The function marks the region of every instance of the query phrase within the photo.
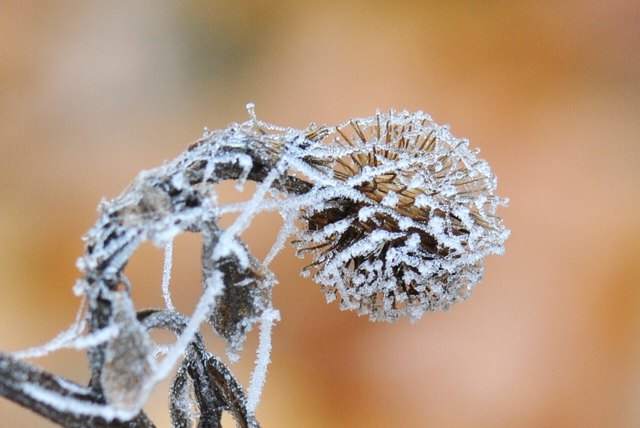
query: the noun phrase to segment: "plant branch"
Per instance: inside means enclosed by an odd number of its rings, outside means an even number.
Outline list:
[[[37,367],[14,358],[8,354],[0,352],[0,395],[43,416],[51,421],[66,427],[79,428],[87,427],[134,428],[149,428],[155,426],[142,411],[136,417],[128,421],[108,420],[102,417],[85,414],[77,411],[81,406],[90,409],[96,407],[105,407],[104,398],[89,388],[78,385],[59,376],[50,374]],[[64,410],[48,402],[44,397],[57,401],[71,398],[78,408]]]

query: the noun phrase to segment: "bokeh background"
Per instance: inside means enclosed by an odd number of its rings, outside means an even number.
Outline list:
[[[97,219],[96,207],[101,197],[115,197],[139,171],[175,157],[207,127],[217,129],[247,118],[245,103],[254,101],[261,120],[301,128],[311,122],[332,124],[390,108],[428,111],[438,123],[451,123],[454,135],[469,138],[499,176],[499,193],[512,199],[502,214],[512,231],[505,256],[488,259],[485,278],[472,297],[446,313],[429,314],[418,323],[375,324],[327,304],[316,285],[297,275],[304,263],[287,250],[272,265],[279,280],[274,300],[283,317],[274,331],[272,363],[258,414],[264,427],[640,427],[640,3],[631,0],[490,2],[486,1],[327,1],[262,1],[161,2],[7,1],[0,2],[0,349],[12,351],[43,343],[72,323],[79,303],[70,290],[79,273],[74,264],[83,251],[81,237]],[[187,311],[200,293],[197,238],[185,237],[177,240],[174,290],[179,307]],[[162,250],[149,245],[140,249],[129,268],[139,306],[159,305]],[[34,363],[79,381],[88,379],[84,354],[64,350]],[[258,255],[265,255],[279,225],[277,217],[265,216],[244,236]],[[0,427],[51,425],[6,400],[0,400]],[[159,426],[168,426],[166,384],[152,397],[147,409]],[[246,385],[256,345],[253,337],[241,361],[233,367]]]

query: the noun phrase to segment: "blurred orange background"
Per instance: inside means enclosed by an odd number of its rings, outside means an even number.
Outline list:
[[[0,350],[14,351],[45,342],[72,323],[79,303],[70,290],[78,275],[74,262],[83,252],[81,237],[97,219],[96,207],[101,197],[114,198],[141,169],[150,169],[176,156],[207,127],[214,130],[247,118],[245,103],[254,101],[260,119],[285,126],[304,127],[310,122],[331,124],[389,109],[425,110],[439,123],[451,123],[453,135],[470,138],[499,177],[498,193],[512,200],[501,212],[512,231],[505,256],[488,258],[485,277],[471,298],[446,313],[429,314],[416,323],[375,324],[327,304],[317,286],[297,273],[304,264],[288,249],[271,265],[280,281],[273,295],[283,318],[274,329],[272,363],[257,416],[264,427],[640,427],[640,3],[633,1],[394,2],[380,1],[271,2],[263,1],[167,2],[2,2],[0,15]],[[129,269],[139,307],[160,305],[161,248],[143,246]],[[187,237],[176,242],[174,297],[187,311],[199,294],[199,243]],[[62,351],[34,363],[83,383],[87,380],[86,360],[81,352]],[[278,229],[278,216],[264,216],[244,237],[258,255],[265,255]],[[0,400],[0,427],[52,425],[4,399]],[[146,408],[158,426],[168,426],[166,387],[163,383]],[[232,366],[246,386],[256,342],[253,336],[240,363]],[[223,353],[222,345],[213,343],[213,352]]]

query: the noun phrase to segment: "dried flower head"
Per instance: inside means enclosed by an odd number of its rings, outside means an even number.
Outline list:
[[[484,257],[488,254],[500,254],[509,232],[495,214],[496,208],[507,202],[494,194],[497,181],[486,162],[477,157],[478,150],[469,150],[468,141],[454,138],[446,127],[439,126],[425,113],[392,112],[361,119],[353,119],[330,130],[325,161],[331,167],[329,183],[324,186],[327,197],[323,203],[306,207],[302,216],[308,228],[295,243],[299,254],[311,253],[315,261],[305,269],[312,272],[331,302],[339,292],[342,309],[353,309],[375,320],[393,321],[404,314],[418,320],[426,311],[445,309],[467,296],[482,277]]]

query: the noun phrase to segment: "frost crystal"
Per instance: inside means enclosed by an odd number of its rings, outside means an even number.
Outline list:
[[[495,214],[496,208],[507,202],[494,194],[497,181],[484,160],[477,158],[476,151],[469,150],[467,141],[454,138],[446,127],[437,126],[425,113],[392,113],[351,120],[333,129],[326,139],[327,154],[322,160],[332,168],[325,187],[331,187],[334,195],[305,207],[302,217],[308,226],[295,243],[299,253],[310,253],[315,261],[306,268],[314,272],[313,278],[320,283],[330,302],[339,292],[342,309],[352,309],[375,320],[393,321],[404,314],[418,320],[426,311],[445,309],[467,296],[482,277],[484,257],[489,254],[500,254],[509,232]],[[339,190],[346,188],[357,190],[355,194]]]

